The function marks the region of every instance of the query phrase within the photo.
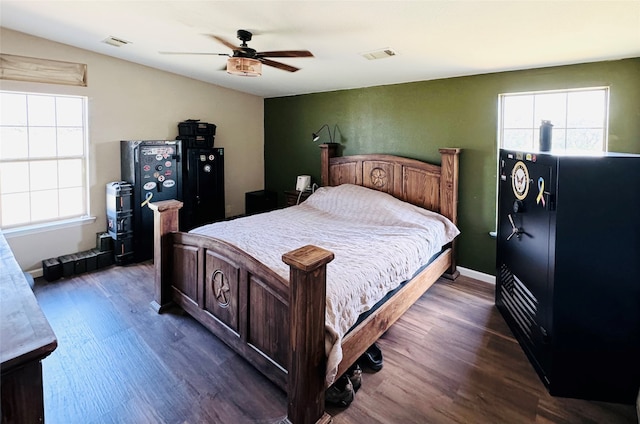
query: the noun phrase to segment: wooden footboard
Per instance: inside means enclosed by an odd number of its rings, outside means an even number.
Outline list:
[[[324,412],[324,385],[326,369],[326,358],[324,349],[326,281],[326,264],[334,259],[333,253],[314,246],[305,246],[283,255],[283,261],[290,266],[290,277],[287,281],[259,262],[233,246],[222,241],[199,235],[178,232],[177,216],[182,203],[174,199],[150,204],[155,216],[155,298],[151,305],[160,313],[171,303],[177,304],[284,390],[288,393],[288,419],[293,423],[310,423],[325,419]]]

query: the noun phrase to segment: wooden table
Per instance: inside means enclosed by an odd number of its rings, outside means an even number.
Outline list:
[[[27,281],[2,233],[0,231],[0,325],[1,417],[2,424],[17,423],[44,423],[44,414],[41,361],[57,348],[57,339],[46,318],[41,310]]]

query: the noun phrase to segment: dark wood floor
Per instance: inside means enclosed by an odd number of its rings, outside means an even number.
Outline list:
[[[286,415],[286,398],[284,394],[193,320],[176,309],[158,316],[149,306],[152,295],[152,266],[144,263],[123,267],[114,267],[50,283],[38,278],[35,293],[58,338],[59,348],[43,362],[46,423],[274,423]],[[328,409],[338,423],[637,423],[634,406],[550,397],[493,305],[493,286],[460,276],[456,283],[438,282],[378,341],[386,360],[381,372],[363,375],[363,385],[351,406],[343,410]]]

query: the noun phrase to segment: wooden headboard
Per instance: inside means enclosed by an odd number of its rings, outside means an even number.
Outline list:
[[[458,160],[461,149],[455,148],[444,148],[439,150],[441,155],[441,165],[435,165],[413,159],[397,156],[381,154],[372,154],[337,157],[337,144],[322,144],[321,149],[321,182],[323,186],[334,186],[347,183],[363,186],[388,193],[397,198],[407,202],[439,213],[450,219],[453,223],[457,225],[458,179]]]

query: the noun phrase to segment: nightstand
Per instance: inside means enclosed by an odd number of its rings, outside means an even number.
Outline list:
[[[298,197],[300,198],[299,203],[301,203],[305,200],[312,194],[311,191],[303,191],[300,196],[300,191],[294,190],[287,190],[283,193],[285,193],[285,198],[286,202],[285,206],[293,206],[298,204]]]
[[[266,190],[260,190],[256,191],[245,193],[245,215],[252,215],[258,213],[267,212],[277,208],[277,192]]]

